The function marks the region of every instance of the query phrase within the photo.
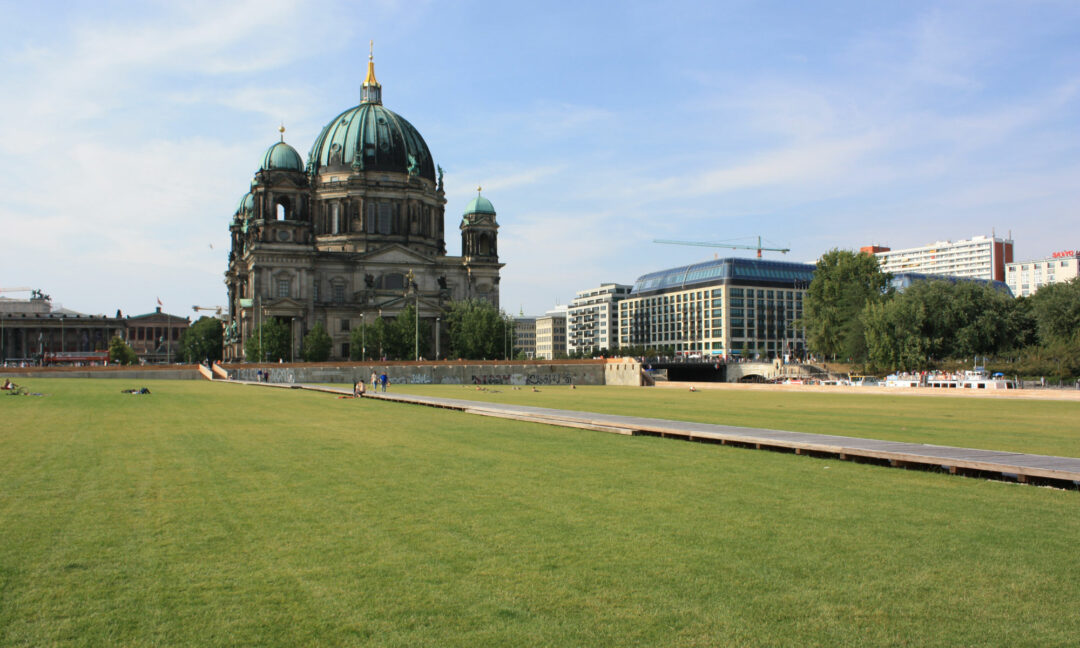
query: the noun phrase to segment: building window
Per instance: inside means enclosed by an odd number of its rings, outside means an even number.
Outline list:
[[[339,303],[344,303],[344,284],[335,284],[332,286],[333,294],[333,301]]]
[[[289,297],[290,289],[290,281],[287,279],[278,279],[277,284],[277,297],[281,298],[285,298]]]
[[[346,318],[340,320],[340,331],[344,332],[348,332],[350,329],[350,320]]]

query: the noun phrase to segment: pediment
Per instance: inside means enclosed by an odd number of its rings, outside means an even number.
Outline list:
[[[364,254],[361,258],[366,262],[371,262],[393,264],[430,264],[434,261],[432,259],[415,252],[399,244],[395,244]]]

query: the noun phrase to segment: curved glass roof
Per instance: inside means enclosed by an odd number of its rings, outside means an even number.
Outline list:
[[[687,288],[701,284],[732,283],[751,282],[780,284],[802,282],[807,283],[813,279],[815,265],[811,264],[730,257],[645,274],[638,278],[631,292],[631,295],[661,290]]]

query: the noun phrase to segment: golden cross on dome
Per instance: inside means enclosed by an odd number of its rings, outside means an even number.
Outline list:
[[[281,122],[281,124],[278,130],[280,134],[281,142],[283,142],[283,135],[286,129],[285,128],[283,124],[283,122]]]
[[[482,187],[478,185],[477,188],[478,196],[481,193]]]

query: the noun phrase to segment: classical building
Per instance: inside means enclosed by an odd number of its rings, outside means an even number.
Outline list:
[[[605,283],[596,288],[579,291],[569,305],[567,316],[567,353],[579,352],[592,353],[618,346],[618,302],[630,294],[631,286],[613,283]]]
[[[125,339],[143,362],[168,362],[175,357],[181,337],[191,323],[187,318],[156,311],[145,315],[124,317],[118,310],[115,317],[82,313],[53,305],[50,296],[35,290],[29,299],[0,298],[0,363],[89,364],[102,362],[106,359],[110,341],[114,337]]]
[[[795,324],[802,317],[803,299],[815,272],[815,265],[742,258],[724,258],[647,274],[638,278],[627,298],[619,302],[619,339],[621,347],[640,346],[651,348],[673,347],[677,355],[696,356],[740,356],[745,354],[773,358],[785,355],[801,355],[805,348],[805,331]]]
[[[1080,276],[1080,250],[1065,250],[1053,253],[1050,257],[1032,261],[1010,263],[1006,265],[1006,282],[1015,297],[1026,297],[1031,295],[1046,284],[1066,282]]]
[[[536,319],[535,324],[535,358],[548,360],[563,357],[567,354],[567,306],[558,306]]]
[[[306,164],[283,138],[267,150],[246,194],[241,200],[231,223],[232,245],[225,279],[229,300],[226,357],[243,359],[244,341],[271,317],[290,325],[293,351],[298,358],[303,335],[321,321],[333,340],[332,358],[350,357],[350,330],[381,318],[393,318],[408,305],[418,305],[419,317],[434,324],[449,302],[481,298],[499,306],[499,271],[496,212],[490,201],[479,194],[466,206],[460,225],[462,256],[447,256],[444,235],[444,178],[422,136],[406,119],[382,106],[382,86],[377,82],[370,56],[360,104],[338,114],[324,127],[311,148]]]
[[[153,363],[170,362],[176,357],[182,335],[191,326],[188,318],[162,312],[162,308],[158,306],[154,312],[133,316],[127,316],[125,320],[127,342],[142,360]]]
[[[976,236],[970,239],[955,241],[940,241],[923,246],[898,250],[875,245],[861,248],[862,252],[876,255],[883,271],[894,273],[910,272],[1001,281],[1006,281],[1005,266],[1013,261],[1013,242],[1011,238],[993,236]]]

